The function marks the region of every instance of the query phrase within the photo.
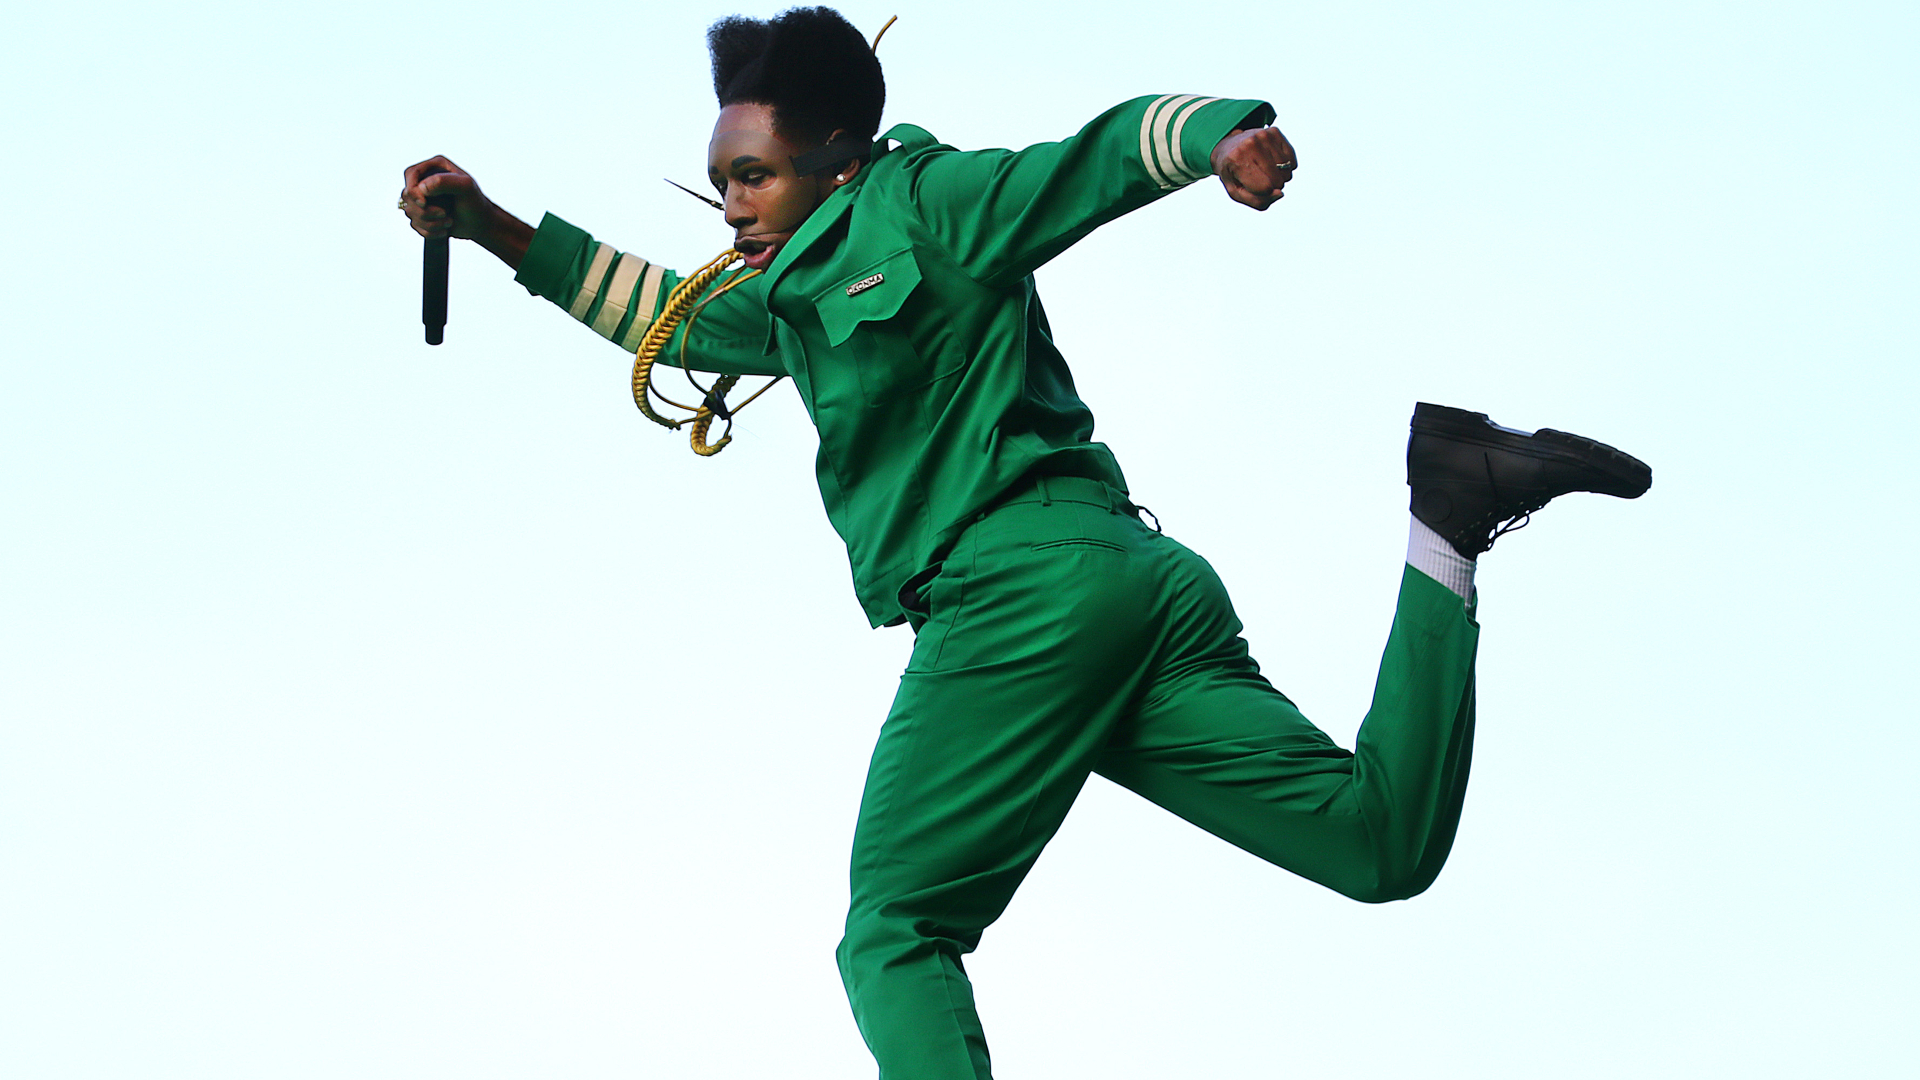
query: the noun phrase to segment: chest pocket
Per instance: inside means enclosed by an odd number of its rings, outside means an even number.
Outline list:
[[[866,403],[878,406],[964,367],[964,355],[944,357],[917,342],[916,309],[925,303],[921,269],[910,248],[884,256],[818,293],[812,299],[829,343],[846,365],[855,369]]]

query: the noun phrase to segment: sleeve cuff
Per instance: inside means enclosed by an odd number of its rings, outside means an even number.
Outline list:
[[[1185,161],[1196,164],[1210,174],[1212,152],[1219,142],[1234,130],[1266,126],[1277,116],[1269,103],[1257,100],[1227,100],[1211,102],[1198,111],[1185,126],[1181,134],[1180,152]]]
[[[516,273],[515,280],[533,294],[557,302],[563,292],[567,292],[567,278],[591,241],[589,234],[549,212],[545,214],[532,239]]]

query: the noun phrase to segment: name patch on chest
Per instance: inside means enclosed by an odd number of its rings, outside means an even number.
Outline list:
[[[845,291],[847,296],[852,297],[884,282],[884,274],[877,273],[847,287]]]

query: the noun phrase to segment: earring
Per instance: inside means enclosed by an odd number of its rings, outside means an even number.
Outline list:
[[[847,176],[844,174],[840,174],[837,178],[838,181],[843,182],[847,181]]]

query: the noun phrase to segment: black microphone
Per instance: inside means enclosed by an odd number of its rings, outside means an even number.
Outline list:
[[[442,344],[447,317],[449,252],[449,240],[445,237],[425,238],[423,261],[422,319],[425,329],[425,342],[430,345]],[[425,204],[452,212],[455,199],[450,195],[428,197]]]

